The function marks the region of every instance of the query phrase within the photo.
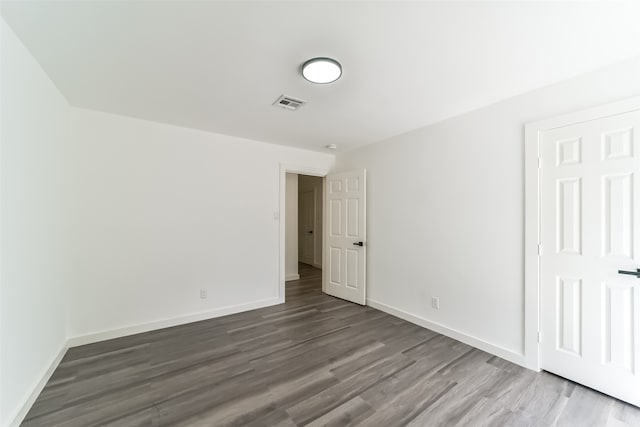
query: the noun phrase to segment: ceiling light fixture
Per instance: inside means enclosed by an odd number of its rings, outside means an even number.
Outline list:
[[[329,144],[325,146],[326,148],[331,150],[335,150],[337,149],[337,145],[335,144]]]
[[[302,74],[305,79],[313,83],[321,84],[325,84],[333,82],[340,78],[342,71],[341,64],[335,60],[330,58],[318,57],[319,58],[314,58],[307,61],[302,65]]]

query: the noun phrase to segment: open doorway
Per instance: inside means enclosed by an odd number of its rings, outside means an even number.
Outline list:
[[[323,197],[322,192],[323,178],[305,175],[298,175],[298,262],[320,269],[322,269],[322,242],[323,232],[322,201]]]
[[[333,296],[362,305],[366,305],[366,170],[362,169],[330,174],[326,171],[281,165],[280,173],[280,212],[275,212],[274,217],[280,220],[280,279],[279,300],[284,303],[289,286],[284,284],[298,280],[303,281],[300,266],[305,266],[304,272],[314,271],[320,279],[318,285],[319,290]],[[315,238],[304,240],[301,244],[300,228],[311,222],[305,220],[300,224],[300,194],[313,189],[314,197],[313,215],[306,212],[307,218],[314,218],[312,233],[308,227],[304,229],[307,235],[315,235]],[[310,248],[303,256],[303,260],[309,263],[299,264],[301,250],[305,251],[304,245]],[[317,177],[315,183],[307,186],[307,178]],[[305,201],[312,198],[304,195]]]
[[[323,177],[291,173],[286,173],[285,228],[285,279],[287,283],[287,292],[291,287],[301,283],[312,277],[321,277],[323,261]],[[320,290],[321,282],[317,281]],[[297,280],[300,283],[292,283]]]

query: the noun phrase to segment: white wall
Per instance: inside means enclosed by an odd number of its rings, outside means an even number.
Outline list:
[[[67,346],[249,309],[279,302],[280,246],[280,164],[327,171],[333,167],[334,156],[70,107],[33,58],[1,19],[1,70],[0,227],[0,426],[20,421]],[[200,289],[207,291],[207,299],[200,299]]]
[[[285,225],[285,280],[295,280],[299,279],[298,270],[298,174],[292,173],[286,173],[286,180]]]
[[[67,152],[69,132],[69,106],[40,67],[1,18],[0,20],[1,81],[0,140],[0,364],[0,426],[8,425],[17,415],[64,347],[67,333],[66,248],[64,241],[67,225],[65,221],[66,193],[65,189]]]
[[[336,171],[366,167],[368,180],[368,298],[390,309],[400,310],[414,319],[431,321],[485,342],[491,350],[506,349],[506,355],[517,361],[523,350],[523,285],[524,184],[523,125],[528,122],[640,94],[640,59],[636,59],[545,88],[360,149],[338,155]],[[441,309],[431,309],[431,295],[440,297]]]
[[[279,294],[279,222],[275,215],[279,210],[280,163],[330,169],[334,160],[333,155],[268,144],[113,115],[73,108],[76,147],[73,160],[77,177],[74,193],[76,201],[72,247],[78,248],[71,294],[72,322],[71,336],[78,336],[129,327],[151,323],[156,327],[163,322],[176,318],[187,320],[277,303]],[[206,290],[208,299],[199,299],[200,289]]]
[[[313,263],[315,267],[322,268],[322,252],[323,223],[322,219],[323,203],[323,182],[324,178],[315,176],[299,175],[299,181],[298,192],[313,191],[314,193],[314,244]]]

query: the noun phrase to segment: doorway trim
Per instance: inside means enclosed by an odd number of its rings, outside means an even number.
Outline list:
[[[279,303],[285,303],[285,249],[286,209],[285,205],[286,201],[286,173],[293,173],[320,177],[324,178],[329,173],[330,169],[322,169],[299,165],[283,163],[280,163],[279,190],[279,286],[278,297]],[[324,217],[324,198],[325,186],[323,180],[322,192],[323,190],[323,219]],[[325,239],[323,235],[323,254],[324,250]],[[323,276],[322,279],[324,284],[324,268],[322,271]]]
[[[541,228],[540,203],[541,197],[540,174],[540,168],[542,160],[540,150],[540,137],[542,132],[557,128],[620,114],[640,109],[640,96],[639,96],[571,113],[526,124],[525,129],[525,243],[524,247],[525,253],[524,266],[525,270],[524,297],[524,358],[525,366],[536,371],[541,371],[539,346],[540,330],[540,232]]]

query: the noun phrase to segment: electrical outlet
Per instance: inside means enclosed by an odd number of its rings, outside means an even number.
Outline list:
[[[433,309],[439,309],[440,307],[440,302],[439,297],[436,297],[432,296],[431,299],[431,305]]]
[[[207,297],[207,291],[205,289],[201,289],[200,292],[200,298],[202,299],[206,299]]]

